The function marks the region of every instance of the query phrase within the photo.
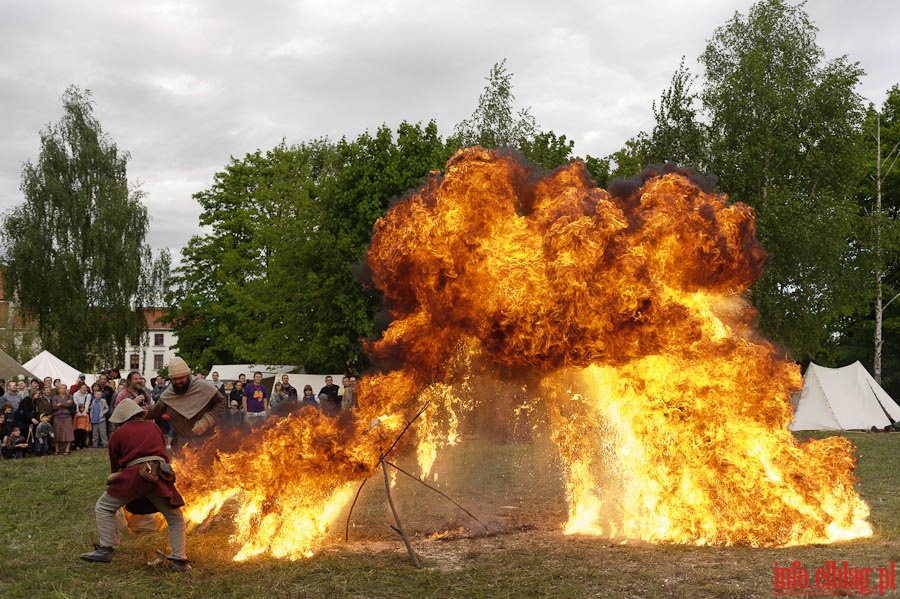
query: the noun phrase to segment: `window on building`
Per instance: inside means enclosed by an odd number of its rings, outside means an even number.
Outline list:
[[[153,366],[154,370],[160,370],[163,366],[163,360],[164,356],[162,354],[158,354],[153,356]]]
[[[139,354],[130,354],[130,360],[129,358],[130,366],[130,370],[139,370],[140,366],[139,361]]]
[[[154,345],[157,346],[163,346],[164,344],[164,334],[160,333],[155,333],[154,336]]]

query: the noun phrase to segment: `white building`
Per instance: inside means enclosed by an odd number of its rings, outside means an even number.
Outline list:
[[[124,378],[129,370],[139,370],[149,382],[157,376],[157,371],[167,364],[176,354],[173,348],[177,342],[177,336],[171,326],[160,322],[163,312],[163,308],[146,308],[144,311],[147,324],[147,347],[131,346],[126,349],[124,363],[125,367],[121,373]]]

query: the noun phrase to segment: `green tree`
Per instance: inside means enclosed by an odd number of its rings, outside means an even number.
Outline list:
[[[547,169],[553,169],[573,161],[574,141],[567,139],[565,135],[558,136],[552,131],[538,133],[530,139],[527,138],[520,140],[519,146],[522,154],[537,166]]]
[[[534,164],[548,170],[567,164],[573,159],[574,141],[550,131],[545,132],[540,129],[529,108],[516,109],[512,81],[513,74],[507,71],[506,59],[494,64],[487,78],[487,84],[479,97],[478,104],[470,118],[458,123],[454,129],[454,136],[447,142],[448,146],[461,148],[477,145],[490,149],[515,148]]]
[[[739,14],[716,30],[700,59],[706,71],[701,96],[709,121],[709,168],[720,176],[722,189],[734,198],[756,208],[758,236],[772,256],[763,277],[752,289],[752,297],[761,314],[761,326],[767,334],[793,349],[797,358],[805,360],[819,353],[839,318],[853,311],[860,301],[860,269],[851,266],[853,256],[847,250],[858,229],[857,206],[853,198],[861,167],[861,130],[864,113],[861,98],[854,92],[863,71],[844,57],[825,62],[823,50],[815,43],[815,28],[801,6],[791,6],[780,0],[764,0],[751,7],[747,16]]]
[[[477,106],[471,117],[457,124],[454,130],[454,134],[461,148],[476,145],[491,149],[508,147],[519,148],[521,140],[532,140],[538,132],[538,128],[529,108],[520,109],[517,113],[514,108],[515,96],[512,90],[512,74],[506,70],[506,58],[493,65],[487,78],[487,84],[479,98]]]
[[[37,321],[42,346],[79,368],[89,371],[121,362],[127,342],[139,342],[147,327],[138,308],[147,304],[141,294],[142,261],[150,255],[145,241],[148,219],[141,192],[127,183],[128,152],[121,152],[103,131],[95,116],[90,92],[71,85],[62,96],[64,112],[62,119],[41,132],[41,149],[37,163],[25,162],[20,186],[26,201],[12,210],[3,221],[7,257],[5,283],[7,296],[17,298],[23,318]]]
[[[179,332],[178,350],[196,368],[208,368],[215,363],[248,362],[261,363],[297,363],[303,352],[305,324],[315,316],[304,305],[304,299],[316,292],[313,275],[318,259],[317,230],[321,222],[320,188],[324,179],[331,176],[334,146],[324,139],[289,147],[283,143],[264,154],[261,150],[230,162],[225,170],[215,175],[212,187],[194,195],[203,209],[199,223],[212,229],[210,233],[193,237],[184,250],[181,264],[175,271],[166,320]]]
[[[443,167],[453,150],[440,137],[435,123],[413,125],[403,122],[394,134],[386,125],[352,140],[343,139],[336,143],[320,140],[288,147],[284,143],[267,153],[258,152],[231,162],[223,172],[217,174],[212,188],[194,195],[203,208],[201,224],[211,228],[211,233],[191,238],[175,276],[168,318],[179,334],[179,350],[191,364],[205,369],[214,363],[243,362],[302,365],[309,370],[326,371],[360,370],[365,367],[361,339],[372,335],[379,298],[354,278],[354,267],[363,263],[375,220],[384,214],[392,199],[423,183],[431,171]]]
[[[341,140],[337,145],[338,160],[335,165],[335,174],[323,194],[320,265],[316,271],[318,298],[311,308],[315,316],[315,326],[308,339],[307,366],[315,369],[361,370],[367,366],[360,339],[374,335],[374,319],[380,307],[380,296],[359,282],[352,271],[362,272],[375,221],[385,213],[393,200],[420,186],[432,172],[443,168],[456,146],[441,140],[435,121],[426,125],[401,123],[395,134],[384,124],[374,134],[364,133],[353,141]]]
[[[700,120],[699,109],[696,105],[700,104],[699,94],[691,89],[696,77],[687,70],[683,58],[673,76],[669,87],[662,93],[658,104],[654,101],[652,107],[655,123],[651,134],[644,144],[646,164],[672,162],[682,166],[689,166],[701,173],[706,167],[707,141],[708,137],[706,129]]]
[[[858,199],[865,218],[858,245],[853,245],[868,283],[863,287],[866,300],[858,314],[842,321],[841,334],[835,337],[835,359],[843,364],[858,359],[868,366],[876,379],[892,393],[900,394],[900,347],[897,342],[900,337],[900,216],[900,125],[900,86],[895,85],[888,93],[884,103],[879,110],[873,104],[867,110],[864,133],[865,160],[863,173],[858,190]]]

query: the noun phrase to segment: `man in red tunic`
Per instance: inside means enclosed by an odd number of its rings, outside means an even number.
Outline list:
[[[131,399],[122,399],[109,420],[115,423],[124,423],[110,436],[108,448],[112,475],[107,479],[107,490],[98,500],[95,506],[95,514],[100,540],[95,550],[81,555],[82,559],[93,562],[111,562],[113,553],[113,545],[120,543],[115,514],[120,507],[125,506],[130,512],[139,514],[162,513],[168,525],[171,553],[165,556],[173,570],[182,571],[190,568],[185,552],[185,523],[180,509],[185,503],[174,485],[174,481],[168,482],[157,476],[155,481],[147,480],[141,473],[141,469],[157,471],[162,464],[168,464],[165,442],[160,428],[152,421],[144,420],[145,411]]]

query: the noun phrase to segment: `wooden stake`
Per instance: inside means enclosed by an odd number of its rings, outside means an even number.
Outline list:
[[[363,487],[369,479],[367,478],[363,480],[358,489],[348,512],[345,525],[345,542],[348,542],[349,536],[349,525],[352,513],[355,506],[357,502]]]
[[[399,516],[393,501],[390,489],[390,484],[386,464],[383,454],[380,460],[383,472],[387,497],[388,501],[396,523],[396,526],[391,525],[391,528],[400,535],[416,568],[423,568],[402,527]]]

